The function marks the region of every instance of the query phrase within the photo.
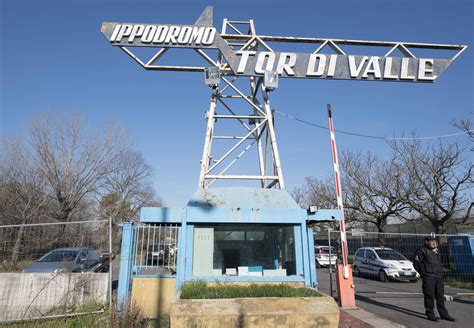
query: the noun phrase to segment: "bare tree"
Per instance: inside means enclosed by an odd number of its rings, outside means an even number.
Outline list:
[[[114,163],[127,147],[127,138],[123,130],[116,126],[109,127],[99,134],[88,135],[85,130],[83,118],[78,114],[58,114],[47,112],[37,117],[33,120],[29,130],[28,141],[31,147],[33,160],[37,163],[41,175],[47,181],[50,195],[58,205],[58,210],[53,216],[57,221],[66,222],[70,221],[76,209],[86,196],[95,193],[105,177],[113,171]]]
[[[345,152],[341,161],[344,174],[344,185],[347,191],[347,195],[345,206],[359,214],[357,220],[375,225],[379,233],[378,240],[380,245],[384,245],[384,234],[388,219],[391,217],[402,217],[405,211],[409,210],[409,206],[403,202],[399,194],[406,191],[402,186],[405,186],[399,180],[400,177],[395,165],[394,161],[385,161],[381,160],[370,153],[365,154]]]
[[[50,207],[50,200],[46,192],[46,182],[38,172],[38,167],[32,162],[28,152],[17,139],[2,139],[2,154],[0,164],[0,201],[2,204],[2,223],[21,224],[14,237],[14,243],[11,249],[10,265],[10,269],[14,269],[17,264],[22,240],[24,236],[24,224],[31,223],[41,219]]]
[[[473,143],[474,141],[474,129],[473,129],[471,120],[467,119],[462,119],[459,121],[453,121],[452,124],[454,126],[465,132],[466,132],[467,135],[471,143]],[[474,145],[472,148],[471,146],[471,151],[474,151]]]
[[[473,166],[471,161],[464,156],[465,150],[456,143],[445,146],[440,142],[435,146],[422,146],[419,141],[391,142],[391,146],[399,172],[404,172],[405,178],[410,186],[410,193],[399,193],[403,202],[418,213],[422,218],[431,222],[436,233],[445,233],[445,223],[454,218],[458,212],[465,209],[464,222],[468,218],[474,205],[468,191],[473,185]]]
[[[328,178],[321,180],[314,177],[305,177],[305,183],[302,187],[296,188],[292,191],[292,195],[301,207],[306,208],[312,205],[318,207],[318,208],[333,209],[337,208],[337,200],[334,180],[332,178]],[[352,209],[345,207],[345,221],[349,224],[354,221],[356,212],[355,214]],[[325,222],[324,225],[334,230],[339,230],[339,222]],[[345,204],[348,196],[347,194],[348,190],[346,189],[345,182],[342,180],[343,198]]]
[[[100,203],[100,216],[107,218],[111,217],[115,223],[121,223],[127,220],[134,220],[138,219],[139,209],[144,206],[160,205],[161,201],[157,198],[149,180],[152,174],[152,168],[148,166],[139,152],[129,150],[121,154],[117,159],[112,170],[105,178],[102,184],[100,192],[101,196]]]

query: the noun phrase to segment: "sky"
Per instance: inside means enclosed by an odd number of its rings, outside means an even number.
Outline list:
[[[204,114],[209,108],[210,89],[204,85],[202,73],[162,72],[146,71],[119,49],[110,45],[99,31],[103,21],[143,23],[193,24],[207,5],[214,6],[214,25],[220,30],[223,18],[238,20],[254,19],[258,35],[271,35],[454,44],[464,44],[470,47],[433,83],[407,83],[281,79],[277,90],[271,93],[271,108],[320,125],[327,125],[326,103],[332,104],[335,129],[380,136],[405,136],[414,132],[419,136],[435,136],[459,132],[450,122],[464,118],[473,120],[473,0],[325,1],[154,1],[46,0],[40,1],[0,0],[0,133],[4,135],[22,133],[32,116],[45,110],[62,111],[79,111],[85,114],[90,129],[99,129],[111,121],[118,121],[127,127],[135,146],[154,169],[153,185],[167,206],[184,206],[197,187],[206,125]],[[306,176],[325,178],[333,174],[328,132],[276,114],[275,120],[276,132],[287,191],[302,185]],[[340,134],[336,134],[339,151],[371,152],[382,157],[389,156],[389,149],[385,141]],[[189,53],[169,52],[163,60],[165,64],[190,65],[196,61]],[[240,173],[254,174],[257,170],[255,158],[247,158]],[[443,143],[466,142],[465,135],[442,139]],[[431,58],[450,58],[451,52],[435,52]],[[427,52],[421,51],[418,56],[428,56]]]

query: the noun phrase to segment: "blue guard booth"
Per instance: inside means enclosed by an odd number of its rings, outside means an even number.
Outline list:
[[[338,210],[302,209],[285,190],[242,187],[226,187],[222,188],[198,189],[184,208],[143,208],[141,212],[140,225],[175,225],[179,231],[178,238],[175,280],[177,290],[186,282],[195,280],[214,282],[294,282],[317,288],[317,282],[314,253],[313,230],[307,227],[307,222],[314,221],[340,220],[343,214]],[[140,273],[134,264],[137,256],[136,245],[140,238],[133,234],[138,225],[128,223],[123,225],[123,232],[118,296],[120,301],[128,299],[132,276]]]

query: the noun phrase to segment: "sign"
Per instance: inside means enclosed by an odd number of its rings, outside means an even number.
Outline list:
[[[315,54],[282,52],[266,52],[243,51],[236,52],[236,56],[228,62],[236,75],[253,76],[263,76],[265,71],[275,71],[282,77],[311,78],[357,80],[402,81],[423,82],[433,82],[449,65],[451,60],[443,59],[386,57],[372,56],[356,56]]]
[[[418,82],[433,82],[445,71],[453,60],[464,50],[467,46],[443,45],[412,44],[412,46],[423,48],[458,50],[458,54],[451,59],[417,58],[401,43],[379,41],[337,40],[340,44],[393,47],[403,47],[406,57],[370,56],[347,55],[340,51],[336,54],[308,53],[263,51],[239,50],[233,49],[212,24],[212,7],[207,7],[198,19],[194,25],[160,24],[125,23],[106,22],[102,24],[102,33],[112,45],[122,47],[190,48],[195,49],[218,49],[222,56],[229,65],[222,74],[238,76],[264,76],[264,71],[275,71],[279,77],[292,78],[302,78],[344,80]],[[194,71],[201,70],[205,68],[172,66],[163,69],[189,70]],[[138,61],[143,66],[147,69],[156,69],[160,67]],[[325,41],[317,39],[322,43],[321,48],[328,42],[335,46],[335,42],[329,39]],[[209,63],[217,65],[208,55],[201,53]],[[275,37],[273,41],[285,39],[287,37]],[[299,38],[288,38],[293,41]]]
[[[102,32],[112,45],[125,46],[167,47],[209,48],[218,48],[215,42],[217,33],[215,28],[211,27],[190,25],[143,24],[125,23],[104,23],[102,26]]]

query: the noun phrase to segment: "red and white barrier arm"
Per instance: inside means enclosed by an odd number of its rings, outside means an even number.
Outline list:
[[[342,213],[342,219],[339,223],[340,227],[340,234],[342,250],[343,266],[343,275],[345,279],[349,279],[349,271],[347,253],[348,255],[347,244],[347,240],[345,227],[344,214],[344,210],[342,196],[340,175],[338,157],[334,131],[334,127],[332,118],[331,105],[329,104],[327,105],[329,120],[329,126],[331,143],[331,147],[333,158],[334,173],[338,208]]]

